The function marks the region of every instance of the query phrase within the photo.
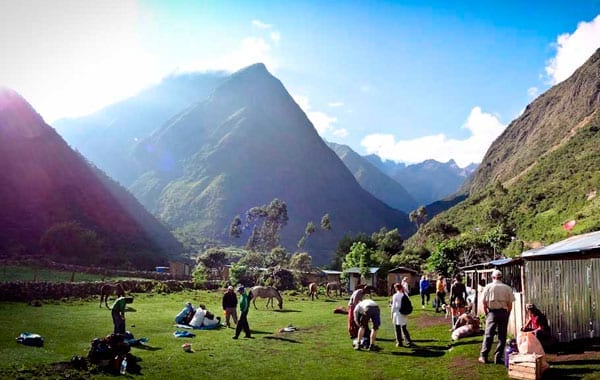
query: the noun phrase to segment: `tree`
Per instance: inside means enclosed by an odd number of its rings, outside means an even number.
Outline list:
[[[362,242],[366,244],[370,248],[375,249],[375,244],[371,238],[371,237],[363,233],[360,233],[355,236],[347,235],[349,234],[344,235],[340,241],[339,241],[332,260],[330,267],[334,269],[338,270],[342,269],[343,265],[346,255],[350,252],[352,245],[356,242]]]
[[[230,226],[230,236],[237,238],[239,238],[241,235],[243,231],[242,221],[240,216],[236,215],[233,220]]]
[[[417,210],[414,210],[409,213],[409,220],[413,223],[414,223],[418,230],[423,224],[425,224],[428,218],[425,207],[426,206],[420,205]]]
[[[265,258],[265,265],[270,268],[279,266],[282,267],[287,267],[289,260],[286,250],[283,247],[279,246],[273,249]]]
[[[290,268],[296,270],[300,272],[310,272],[312,268],[312,260],[311,256],[304,252],[302,253],[295,253],[291,256],[290,263]]]
[[[251,268],[261,268],[264,266],[265,262],[265,256],[259,252],[251,251],[239,260],[239,264],[245,265]]]
[[[330,217],[328,213],[325,213],[321,219],[321,228],[324,230],[331,230],[332,226],[331,225]]]
[[[59,261],[76,263],[89,264],[99,262],[102,251],[102,243],[95,232],[83,227],[76,221],[60,222],[53,225],[45,232],[40,240],[40,245],[46,252],[54,257]]]
[[[242,230],[252,227],[252,232],[247,242],[246,248],[253,251],[267,252],[278,246],[280,238],[279,231],[286,225],[288,220],[287,207],[286,203],[278,199],[273,199],[269,205],[265,205],[253,207],[246,212],[246,223],[242,228],[241,223],[241,218],[236,215],[230,226],[230,236],[235,237],[241,236]]]
[[[369,268],[372,264],[371,257],[374,252],[372,249],[368,248],[367,244],[363,242],[355,242],[351,247],[349,253],[345,257],[344,261],[342,265],[342,269],[345,270],[350,269],[348,268],[358,267],[362,277],[366,278],[369,273]]]
[[[223,250],[219,248],[210,248],[203,254],[198,257],[197,261],[202,264],[203,267],[210,270],[216,270],[220,279],[227,263],[228,257],[227,253]]]

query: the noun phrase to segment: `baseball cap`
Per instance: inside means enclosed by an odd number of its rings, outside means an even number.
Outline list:
[[[244,286],[239,286],[237,290],[237,291],[241,293],[242,291],[243,293],[245,289]]]
[[[492,272],[492,277],[495,278],[502,278],[502,272],[497,269]]]
[[[230,285],[230,287],[229,285],[227,289],[229,290],[233,290],[233,286]]]

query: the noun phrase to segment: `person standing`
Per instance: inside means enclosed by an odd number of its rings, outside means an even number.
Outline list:
[[[370,335],[370,340],[369,351],[377,351],[377,346],[375,345],[377,332],[380,325],[380,309],[376,302],[371,299],[367,299],[362,301],[361,301],[355,306],[353,314],[355,322],[359,326],[358,335],[358,341],[354,348],[356,350],[360,350],[360,344],[365,334],[366,329],[369,327],[369,321],[372,321],[372,327]]]
[[[429,291],[430,283],[428,278],[424,275],[423,275],[419,283],[419,290],[421,298],[422,308],[426,308],[425,307],[426,302],[428,304],[430,300],[430,295]]]
[[[504,354],[509,316],[511,312],[514,300],[514,296],[511,288],[502,282],[502,273],[498,270],[492,271],[492,282],[485,287],[482,296],[482,302],[484,311],[486,315],[486,324],[484,337],[480,354],[478,361],[481,363],[487,363],[494,337],[497,331],[498,337],[498,344],[495,351],[494,360],[495,364],[502,364],[502,359]]]
[[[440,312],[440,308],[445,304],[446,284],[446,283],[445,279],[443,275],[439,275],[438,279],[436,283],[436,307],[435,311],[436,313]]]
[[[233,320],[234,325],[237,325],[238,321],[237,314],[237,304],[238,302],[237,297],[234,291],[233,286],[228,286],[227,291],[224,293],[222,301],[222,306],[225,315],[226,325],[228,328],[231,327],[230,323],[230,319],[234,319]]]
[[[125,318],[126,304],[133,303],[133,298],[121,296],[115,300],[111,308],[111,314],[113,322],[114,327],[113,334],[124,334],[126,325]]]
[[[464,313],[467,302],[467,293],[465,285],[462,282],[462,276],[458,275],[455,276],[455,280],[451,287],[450,292],[450,303],[452,314],[452,326],[454,326],[458,317]]]
[[[391,313],[392,321],[395,328],[396,346],[401,348],[403,341],[403,337],[409,347],[413,347],[414,345],[410,337],[407,327],[408,314],[403,314],[401,308],[403,297],[408,297],[407,293],[401,284],[395,282],[394,286],[396,293],[392,297]]]
[[[408,277],[404,276],[401,282],[402,288],[403,286],[403,291],[408,295],[410,295],[410,286],[408,282]]]
[[[246,338],[252,338],[251,333],[247,319],[247,315],[250,307],[251,295],[247,294],[245,290],[244,286],[238,286],[238,293],[240,293],[240,303],[239,301],[241,315],[237,323],[235,335],[232,338],[237,340],[243,329]]]

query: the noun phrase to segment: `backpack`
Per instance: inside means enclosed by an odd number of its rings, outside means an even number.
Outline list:
[[[413,310],[413,307],[409,297],[406,295],[404,295],[401,300],[400,309],[401,310],[399,310],[401,314],[406,315],[411,314]]]

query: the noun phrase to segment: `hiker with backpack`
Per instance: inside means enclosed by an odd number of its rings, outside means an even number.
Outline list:
[[[405,340],[408,347],[413,347],[415,346],[411,339],[407,326],[408,316],[412,311],[413,307],[408,294],[400,283],[395,283],[393,288],[397,291],[392,297],[391,312],[392,322],[395,328],[396,346],[401,348],[403,345],[403,340]]]

